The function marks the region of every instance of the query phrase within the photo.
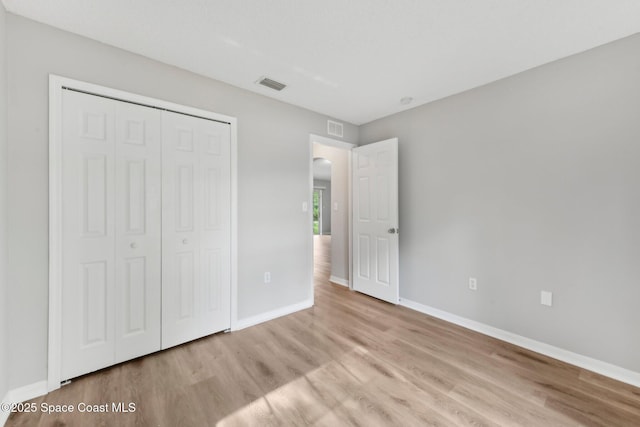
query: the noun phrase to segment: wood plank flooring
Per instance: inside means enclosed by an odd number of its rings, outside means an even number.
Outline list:
[[[122,413],[12,414],[6,426],[268,426],[293,425],[342,426],[460,426],[640,426],[640,389],[604,377],[419,313],[370,298],[329,282],[329,236],[316,237],[315,307],[241,331],[213,336],[126,363],[75,380],[69,385],[34,401],[37,405],[122,402],[135,404],[136,412]]]

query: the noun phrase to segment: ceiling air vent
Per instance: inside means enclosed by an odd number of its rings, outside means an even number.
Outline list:
[[[343,124],[341,123],[330,120],[328,120],[327,123],[327,133],[332,136],[343,137]]]
[[[259,84],[275,90],[280,91],[286,87],[286,85],[277,81],[271,79],[266,77],[262,77],[256,82]]]

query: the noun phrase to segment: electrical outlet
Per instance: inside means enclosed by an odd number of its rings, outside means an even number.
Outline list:
[[[264,283],[267,284],[271,282],[271,273],[269,272],[265,272],[264,275]]]
[[[541,304],[547,306],[552,306],[552,292],[546,291],[541,291]]]
[[[475,291],[477,290],[477,279],[473,277],[472,277],[470,278],[469,279],[469,289]]]

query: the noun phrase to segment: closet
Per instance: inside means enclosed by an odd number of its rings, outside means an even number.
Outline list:
[[[71,90],[63,90],[61,102],[61,246],[61,379],[69,379],[124,361],[230,328],[231,200],[230,124]]]

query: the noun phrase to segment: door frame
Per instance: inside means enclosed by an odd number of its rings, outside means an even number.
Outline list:
[[[308,185],[310,198],[314,190],[313,180],[313,144],[316,143],[343,149],[347,152],[347,169],[348,167],[347,176],[348,220],[348,226],[349,230],[347,234],[349,253],[348,251],[349,283],[349,289],[352,289],[352,276],[353,272],[352,263],[352,240],[351,236],[352,220],[352,190],[351,163],[352,149],[357,147],[357,144],[347,142],[314,134],[309,134],[309,180]],[[314,303],[314,264],[313,219],[312,198],[309,203],[310,208],[308,211],[308,225],[307,229],[308,241],[307,247],[309,247],[310,253],[309,259],[308,278],[310,297],[312,304]],[[332,205],[328,208],[332,209]]]
[[[230,249],[231,287],[231,329],[235,330],[237,322],[237,272],[238,268],[237,247],[237,118],[124,91],[51,74],[49,78],[49,316],[48,339],[48,373],[47,388],[49,392],[60,388],[61,376],[62,290],[62,181],[61,177],[62,173],[62,90],[69,89],[150,107],[227,123],[231,126],[231,207],[231,245]]]

